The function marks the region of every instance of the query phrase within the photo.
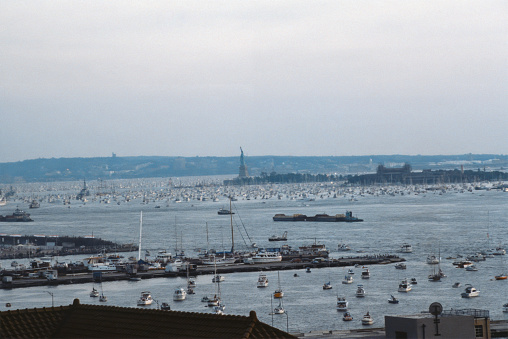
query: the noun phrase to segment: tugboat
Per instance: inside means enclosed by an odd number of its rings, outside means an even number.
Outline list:
[[[18,208],[16,208],[16,209],[12,215],[6,215],[5,217],[0,215],[0,221],[3,222],[31,222],[34,220],[30,218],[30,214],[29,214]]]

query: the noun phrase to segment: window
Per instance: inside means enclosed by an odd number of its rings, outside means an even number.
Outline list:
[[[483,331],[483,325],[475,325],[475,337],[482,337],[484,336]]]

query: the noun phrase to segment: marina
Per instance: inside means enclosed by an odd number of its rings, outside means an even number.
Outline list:
[[[220,186],[205,189],[192,187],[171,189],[171,194],[181,200],[177,204],[168,194],[158,199],[151,187],[158,187],[159,196],[164,182],[135,181],[137,187],[126,201],[127,194],[119,191],[116,196],[96,198],[90,195],[87,202],[75,199],[65,206],[63,197],[73,191],[62,184],[59,202],[47,202],[53,193],[40,192],[40,208],[30,210],[34,223],[5,223],[1,232],[7,234],[69,234],[79,236],[92,235],[121,244],[139,242],[139,212],[143,211],[142,257],[154,258],[161,249],[172,253],[173,258],[183,251],[186,257],[197,257],[209,248],[215,248],[219,252],[232,246],[230,219],[217,214],[218,207],[229,203],[228,196],[234,195],[234,251],[252,251],[252,243],[256,243],[259,249],[274,247],[268,236],[289,231],[291,237],[275,246],[287,245],[309,251],[319,250],[311,244],[327,245],[330,261],[300,262],[294,260],[256,264],[241,264],[217,266],[217,273],[226,278],[220,285],[222,302],[227,306],[222,313],[244,315],[254,309],[260,320],[284,330],[303,333],[324,330],[342,330],[362,328],[362,318],[368,311],[376,327],[383,327],[384,315],[413,314],[426,310],[431,302],[438,301],[447,309],[477,308],[489,310],[492,320],[507,319],[503,307],[508,301],[498,297],[508,295],[507,281],[494,279],[506,270],[504,256],[499,254],[474,263],[478,271],[468,271],[452,264],[483,251],[507,245],[508,194],[495,190],[470,191],[461,185],[426,191],[425,187],[383,187],[343,188],[331,184],[279,185],[227,188]],[[190,273],[195,279],[194,295],[187,294],[185,300],[173,301],[173,294],[176,289],[187,285],[187,271],[168,274],[159,270],[139,272],[136,280],[130,280],[126,273],[103,272],[101,286],[108,300],[101,304],[136,307],[141,292],[149,290],[154,302],[147,307],[156,308],[163,303],[172,310],[209,313],[214,311],[200,300],[205,296],[213,297],[217,289],[212,280],[215,267],[198,265],[197,272]],[[34,277],[32,287],[1,289],[2,310],[51,306],[52,301],[47,292],[52,292],[55,305],[68,305],[77,297],[84,303],[100,304],[99,298],[89,297],[93,286],[93,272],[72,277],[72,283],[62,283],[70,277],[58,275],[58,284],[37,285]],[[354,210],[365,220],[360,223],[343,223],[310,222],[289,224],[273,222],[272,216],[281,212],[314,214],[336,210]],[[34,191],[28,184],[18,189],[17,201],[10,201],[0,208],[4,215],[17,205],[24,210],[33,199]],[[474,298],[461,298],[464,288],[453,288],[455,281],[474,286],[482,293]],[[346,297],[352,321],[343,321],[343,312],[337,312],[337,295]],[[284,293],[282,305],[285,313],[274,314],[273,309],[279,304],[272,298],[279,281]],[[378,264],[360,261],[385,257],[404,259],[405,270],[396,269],[397,261]],[[420,280],[409,293],[397,293],[398,286],[404,278]],[[274,283],[265,288],[256,288],[260,270]],[[435,283],[426,279],[439,265],[446,276]],[[53,262],[85,260],[87,255],[52,257]],[[441,260],[438,265],[427,264],[428,253],[439,253]],[[351,284],[341,284],[349,269],[357,279]],[[355,297],[358,284],[362,284],[366,294],[360,298]],[[0,261],[3,269],[10,268],[13,259],[5,259]],[[369,268],[369,279],[360,279],[364,265]],[[189,192],[199,192],[208,199],[196,200]],[[400,253],[404,244],[411,244],[411,252]],[[387,303],[391,295],[397,296],[398,304]],[[333,284],[333,289],[323,289],[323,281]],[[30,258],[21,259],[16,263],[28,265]],[[138,252],[125,252],[124,257],[137,256]],[[349,251],[340,251],[340,244],[347,244]],[[340,260],[360,260],[339,264]],[[214,202],[212,192],[217,195],[219,202]],[[23,206],[23,193],[27,202]],[[312,273],[305,273],[308,266]]]

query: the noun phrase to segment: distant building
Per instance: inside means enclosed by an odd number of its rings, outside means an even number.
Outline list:
[[[247,166],[245,165],[244,154],[242,148],[240,147],[241,152],[240,161],[239,174],[239,178],[245,178],[249,176]]]

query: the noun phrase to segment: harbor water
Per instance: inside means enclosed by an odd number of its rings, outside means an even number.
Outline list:
[[[384,327],[384,315],[416,314],[427,310],[431,302],[440,302],[446,310],[471,308],[489,310],[491,319],[508,319],[508,314],[502,312],[502,305],[508,302],[508,280],[494,280],[495,275],[507,272],[508,258],[502,254],[476,263],[478,272],[454,267],[451,263],[483,250],[508,246],[508,193],[496,190],[467,191],[460,188],[420,191],[402,190],[383,195],[375,188],[368,192],[311,194],[294,198],[285,193],[250,197],[240,196],[233,203],[234,250],[245,250],[253,241],[260,247],[274,247],[287,244],[295,248],[314,243],[325,244],[333,257],[396,254],[406,259],[407,270],[395,269],[395,264],[370,266],[370,279],[360,279],[362,268],[354,268],[354,284],[340,283],[349,268],[312,268],[310,274],[303,270],[268,271],[269,287],[256,288],[258,272],[224,274],[226,280],[219,286],[227,314],[247,316],[253,309],[261,321],[291,332],[307,332],[315,330],[336,330],[362,328],[361,318],[368,311],[374,318],[374,327]],[[149,251],[153,255],[159,250],[184,250],[187,256],[196,256],[199,250],[209,248],[231,250],[232,236],[229,215],[217,215],[218,208],[229,208],[229,199],[220,195],[217,201],[188,200],[177,203],[171,200],[94,201],[82,202],[74,200],[69,204],[42,202],[40,208],[28,210],[28,205],[21,202],[12,202],[0,208],[0,215],[11,214],[17,205],[30,213],[34,223],[0,223],[0,233],[85,236],[90,235],[119,243],[138,243],[141,211],[143,215],[142,252]],[[172,296],[176,287],[186,287],[186,279],[182,277],[110,282],[95,286],[108,297],[107,305],[134,307],[142,291],[150,291],[155,301],[169,303],[172,310],[191,312],[213,312],[200,300],[204,295],[213,296],[217,291],[211,275],[196,276],[195,294],[182,301],[173,301]],[[91,283],[0,290],[0,310],[55,306],[71,304],[74,298],[79,298],[81,303],[100,304],[99,300],[88,296],[93,287]],[[314,215],[320,213],[337,214],[349,211],[365,221],[356,223],[334,222],[275,222],[271,219],[276,213]],[[437,266],[426,263],[427,255],[441,256],[440,267],[447,276],[439,282],[429,282],[427,278]],[[284,293],[283,304],[287,314],[272,315],[271,311],[280,301],[271,297],[278,284],[278,272]],[[345,296],[354,321],[344,322],[335,307],[337,296]],[[398,285],[403,278],[416,278],[417,283],[409,293],[397,292]],[[466,283],[481,291],[478,298],[461,298]],[[363,284],[367,292],[364,298],[355,298],[356,284]],[[271,235],[282,235],[287,230],[287,242],[268,242]],[[400,253],[399,249],[405,242],[412,245],[413,253]],[[349,244],[351,251],[339,252],[337,248],[340,243]],[[400,304],[388,304],[390,294],[400,299]],[[274,192],[285,187],[276,185],[262,189]],[[333,289],[322,290],[323,283],[332,283]],[[62,257],[57,260],[77,260],[85,257]],[[9,267],[12,260],[1,260],[2,267]],[[17,263],[28,263],[29,259],[17,259]],[[456,282],[462,283],[458,289],[451,286]],[[317,183],[310,191],[320,190]],[[156,303],[146,307],[157,308]]]

